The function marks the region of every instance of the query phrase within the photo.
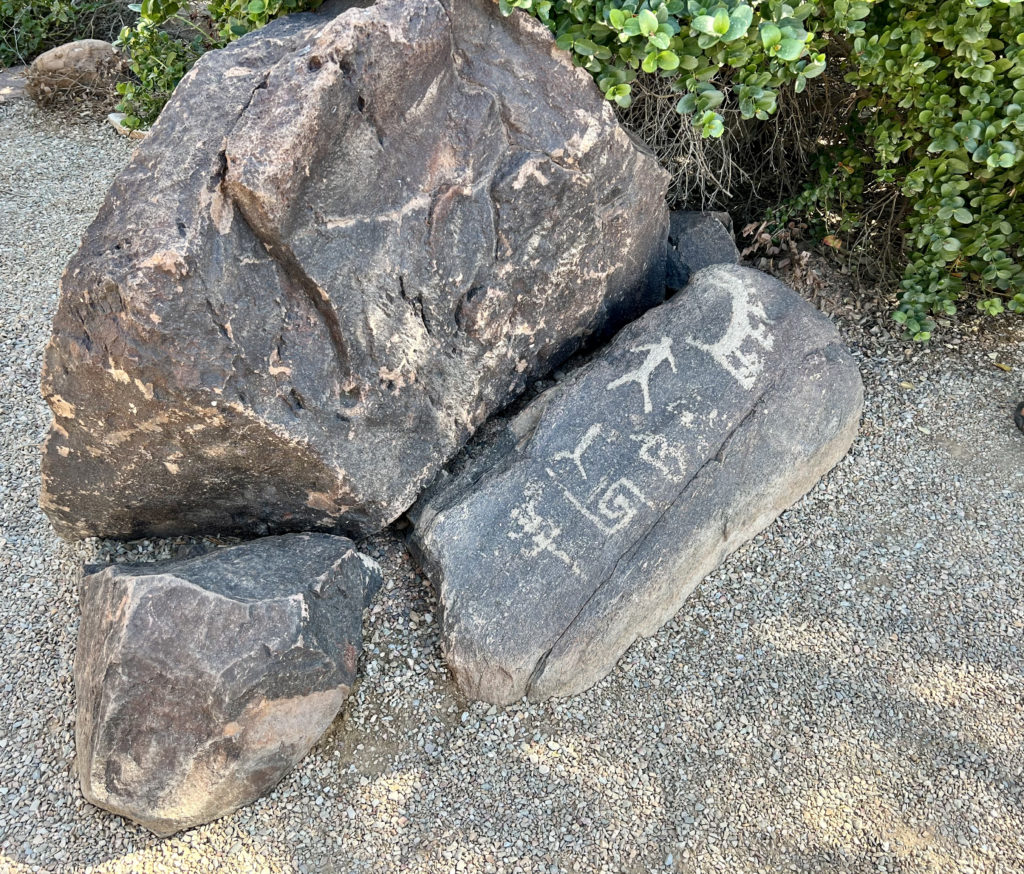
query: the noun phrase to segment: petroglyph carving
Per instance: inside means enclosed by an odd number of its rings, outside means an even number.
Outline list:
[[[630,524],[642,505],[651,506],[640,489],[627,478],[622,477],[607,485],[609,478],[603,477],[587,497],[585,501],[581,501],[556,478],[555,483],[562,492],[567,501],[573,506],[589,521],[607,536],[613,535]],[[553,476],[553,472],[548,468],[548,473]],[[588,505],[593,506],[593,511]]]
[[[695,415],[686,407],[687,401],[679,400],[668,405],[666,408],[669,412],[676,413],[679,422],[685,427],[691,427],[695,421]]]
[[[554,454],[552,457],[553,462],[561,460],[570,460],[575,464],[584,480],[587,480],[587,474],[582,461],[582,457],[589,448],[595,439],[601,432],[601,427],[598,423],[589,428],[577,444],[572,452],[565,451]],[[554,475],[549,469],[549,475]]]
[[[645,360],[640,366],[608,384],[606,388],[610,390],[635,381],[640,386],[643,396],[645,414],[652,412],[649,383],[652,374],[662,362],[668,362],[673,372],[677,372],[676,363],[671,351],[672,340],[668,337],[663,337],[656,343],[632,347],[630,351],[635,352],[648,352]]]
[[[720,339],[712,344],[705,344],[691,337],[686,339],[687,344],[710,354],[744,389],[751,390],[762,370],[763,363],[758,345],[765,350],[773,349],[773,338],[768,329],[769,325],[762,303],[754,297],[755,289],[741,284],[729,284],[726,289],[732,300],[730,324]]]
[[[508,532],[508,537],[513,540],[528,538],[532,543],[532,547],[523,551],[524,556],[533,558],[547,551],[562,562],[576,574],[581,573],[577,563],[563,550],[559,548],[557,539],[561,533],[561,529],[536,511],[536,497],[531,497],[523,504],[513,509],[510,515],[519,530]]]
[[[680,448],[671,445],[663,434],[638,434],[629,436],[631,440],[640,444],[639,458],[651,465],[671,481],[678,482],[682,480],[686,469],[686,452]]]

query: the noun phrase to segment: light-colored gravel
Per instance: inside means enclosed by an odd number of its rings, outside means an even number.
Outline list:
[[[100,555],[141,558],[170,553],[176,544],[61,544],[37,507],[38,447],[50,418],[36,388],[59,273],[132,146],[101,124],[75,125],[20,103],[0,107],[0,568],[0,871],[441,872],[1004,872],[1024,872],[1024,441],[1010,420],[1011,403],[1024,397],[1024,357],[1019,329],[981,335],[922,353],[842,318],[863,367],[868,399],[861,436],[852,453],[814,492],[706,580],[666,629],[633,647],[610,677],[579,698],[499,710],[457,699],[438,656],[434,599],[391,534],[365,545],[384,565],[389,582],[368,616],[363,679],[345,712],[307,760],[268,797],[221,821],[164,841],[84,803],[73,778],[73,659],[77,621],[75,567]]]

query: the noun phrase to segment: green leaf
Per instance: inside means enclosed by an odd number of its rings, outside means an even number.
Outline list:
[[[730,42],[735,40],[746,34],[752,22],[753,16],[753,9],[745,4],[739,6],[730,13],[730,24],[723,37],[723,42]]]
[[[676,110],[680,115],[690,114],[695,111],[697,104],[697,95],[692,93],[688,93],[679,100],[676,105]]]
[[[729,30],[731,22],[730,16],[727,10],[723,7],[719,7],[713,18],[713,26],[714,34],[718,36],[724,36]]]
[[[715,23],[713,17],[706,15],[701,15],[694,18],[691,24],[694,30],[706,35],[714,36],[718,35],[715,30]]]
[[[648,10],[644,10],[639,13],[638,20],[640,31],[644,36],[649,36],[658,30],[659,24],[656,14]]]
[[[721,136],[724,132],[724,125],[720,116],[713,112],[708,111],[704,113],[699,122],[699,126],[704,137],[709,138],[716,138]]]
[[[659,69],[666,71],[672,71],[677,69],[680,65],[680,59],[673,51],[663,51],[658,53],[657,60]]]
[[[779,44],[782,39],[782,32],[780,28],[771,22],[763,22],[760,27],[760,35],[762,43],[765,49],[770,49]]]
[[[725,97],[724,93],[713,87],[709,87],[704,85],[698,96],[698,104],[706,110],[714,110],[721,106],[724,101]]]
[[[608,89],[605,93],[606,99],[612,100],[625,109],[632,103],[631,93],[631,86],[627,84],[618,84]]]
[[[618,30],[623,28],[627,17],[624,10],[617,8],[611,8],[608,13],[608,18],[613,27]]]
[[[957,221],[962,224],[970,224],[974,218],[972,213],[968,210],[964,208],[955,209],[952,214]]]
[[[788,61],[794,61],[800,58],[804,51],[805,45],[804,41],[791,38],[786,38],[781,41],[778,46],[777,56],[783,60]]]
[[[250,0],[247,7],[248,12],[253,15],[258,15],[264,12],[266,8],[265,0]]]
[[[645,56],[642,62],[641,66],[644,72],[649,73],[654,73],[658,68],[658,57],[656,52],[651,52]]]

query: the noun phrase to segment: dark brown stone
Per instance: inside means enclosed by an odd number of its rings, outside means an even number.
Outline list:
[[[504,20],[491,0],[386,0],[333,17],[293,16],[200,59],[118,180],[66,272],[42,385],[55,419],[44,453],[42,505],[62,536],[142,536],[197,532],[332,529],[364,534],[393,521],[487,417],[589,340],[606,334],[662,299],[667,223],[664,171],[620,127],[588,75],[555,49],[550,32],[522,13]]]

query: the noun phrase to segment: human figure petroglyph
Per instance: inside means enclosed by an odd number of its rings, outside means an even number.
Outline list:
[[[575,464],[584,480],[587,480],[587,474],[584,466],[582,462],[582,457],[602,430],[600,424],[595,424],[589,428],[577,444],[572,452],[564,451],[557,453],[552,456],[552,461],[567,460],[571,460]],[[554,477],[554,475],[549,469],[548,473]]]
[[[636,369],[625,374],[607,385],[606,390],[610,390],[635,381],[641,388],[644,404],[644,412],[649,414],[652,410],[649,383],[652,374],[662,362],[668,362],[673,372],[677,372],[676,363],[671,351],[672,340],[668,337],[663,337],[656,343],[632,347],[630,351],[635,352],[648,352],[647,356],[644,362]]]
[[[508,537],[513,540],[528,538],[532,541],[532,549],[522,551],[525,557],[533,558],[544,552],[548,552],[569,567],[574,573],[579,574],[580,569],[576,562],[563,550],[558,547],[558,538],[562,530],[549,520],[537,513],[535,499],[528,499],[526,503],[513,509],[510,514],[512,520],[518,527],[520,531],[508,531]]]
[[[769,324],[762,303],[753,298],[753,289],[733,285],[728,291],[731,297],[732,307],[729,326],[719,340],[709,345],[689,336],[685,341],[688,345],[706,352],[747,390],[752,389],[763,367],[763,361],[756,346],[770,351],[773,347],[773,338],[769,331]]]

